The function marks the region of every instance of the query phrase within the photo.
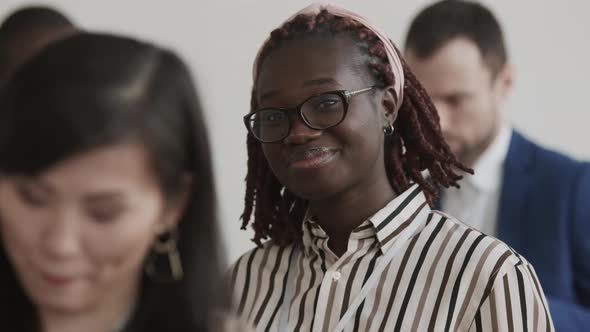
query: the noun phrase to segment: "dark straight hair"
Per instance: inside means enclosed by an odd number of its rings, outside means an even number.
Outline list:
[[[128,38],[102,34],[81,33],[49,46],[16,72],[13,81],[0,95],[0,175],[36,175],[65,159],[95,148],[126,142],[139,142],[144,146],[150,158],[150,164],[166,198],[175,199],[187,174],[193,175],[194,183],[187,206],[178,225],[179,238],[178,247],[183,264],[184,277],[181,281],[164,283],[143,275],[138,303],[125,331],[207,331],[207,321],[214,305],[222,263],[217,234],[216,202],[211,157],[204,119],[188,68],[174,53],[155,46]],[[34,307],[21,287],[3,247],[0,250],[0,298],[12,308],[2,316],[3,331],[37,331],[39,326]]]
[[[63,26],[68,26],[73,27],[73,23],[63,14],[57,10],[50,7],[42,6],[26,6],[16,10],[6,17],[0,26],[0,37],[6,36],[15,33],[25,31],[32,28],[40,27]]]
[[[47,42],[46,37],[51,36],[53,40],[65,34],[65,30],[76,31],[77,29],[72,21],[57,10],[50,7],[42,6],[27,6],[18,9],[8,15],[0,25],[0,82],[5,85],[10,73],[14,71],[14,67],[26,60],[32,51],[38,49],[40,41]]]

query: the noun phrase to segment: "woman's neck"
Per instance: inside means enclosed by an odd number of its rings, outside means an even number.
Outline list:
[[[310,202],[310,207],[317,220],[329,237],[328,245],[333,252],[339,257],[346,252],[349,237],[353,230],[391,201],[396,195],[388,181],[376,180],[378,181],[372,181],[324,200],[314,202]]]
[[[105,295],[100,302],[91,307],[76,311],[65,311],[40,308],[39,315],[44,332],[77,332],[81,331],[90,332],[118,332],[113,330],[122,322],[129,318],[133,308],[138,294],[139,282],[134,285],[127,287],[122,287],[125,289],[113,288],[109,289],[110,294]]]

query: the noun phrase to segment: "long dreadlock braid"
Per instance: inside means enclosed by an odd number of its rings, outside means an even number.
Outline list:
[[[458,186],[457,181],[462,178],[454,170],[473,172],[457,160],[442,137],[438,114],[431,100],[422,86],[402,59],[405,81],[404,99],[394,126],[395,130],[392,136],[386,136],[385,147],[387,175],[394,191],[398,194],[408,189],[412,182],[418,183],[423,190],[430,205],[437,198],[439,187]],[[301,240],[302,223],[308,202],[297,197],[286,189],[273,174],[262,151],[261,144],[248,133],[247,143],[248,153],[248,171],[246,179],[245,207],[242,216],[242,229],[245,229],[254,215],[252,226],[255,232],[253,240],[257,245],[261,245],[261,241],[269,238],[279,245],[287,245]],[[318,15],[299,15],[272,32],[270,38],[264,46],[260,54],[258,68],[271,51],[289,41],[319,34],[328,34],[333,35],[345,33],[355,40],[360,50],[366,54],[369,70],[380,86],[392,86],[395,79],[383,43],[373,32],[352,18],[336,16],[323,9]],[[258,107],[254,82],[251,100],[251,110],[255,111]],[[430,176],[428,180],[421,173],[428,169]]]

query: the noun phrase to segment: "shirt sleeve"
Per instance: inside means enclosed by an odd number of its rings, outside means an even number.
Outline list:
[[[532,266],[527,262],[523,260],[517,264],[506,267],[503,272],[497,275],[489,294],[477,311],[474,319],[469,329],[470,332],[505,331],[540,331],[554,332],[554,327],[545,296]]]

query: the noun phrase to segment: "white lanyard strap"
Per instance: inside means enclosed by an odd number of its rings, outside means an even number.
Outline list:
[[[390,263],[395,255],[406,242],[412,236],[425,224],[427,218],[419,218],[415,222],[411,223],[399,236],[398,238],[381,259],[373,272],[367,281],[353,301],[333,331],[335,332],[339,332],[343,331],[347,324],[356,312],[359,307],[378,282],[382,273]]]
[[[287,278],[287,283],[283,305],[283,308],[279,323],[279,332],[287,331],[288,324],[288,320],[290,309],[290,303],[292,300],[294,287],[293,286],[296,273],[295,274],[296,263],[298,259],[300,252],[299,247],[295,246],[293,256],[289,265],[286,278]]]

